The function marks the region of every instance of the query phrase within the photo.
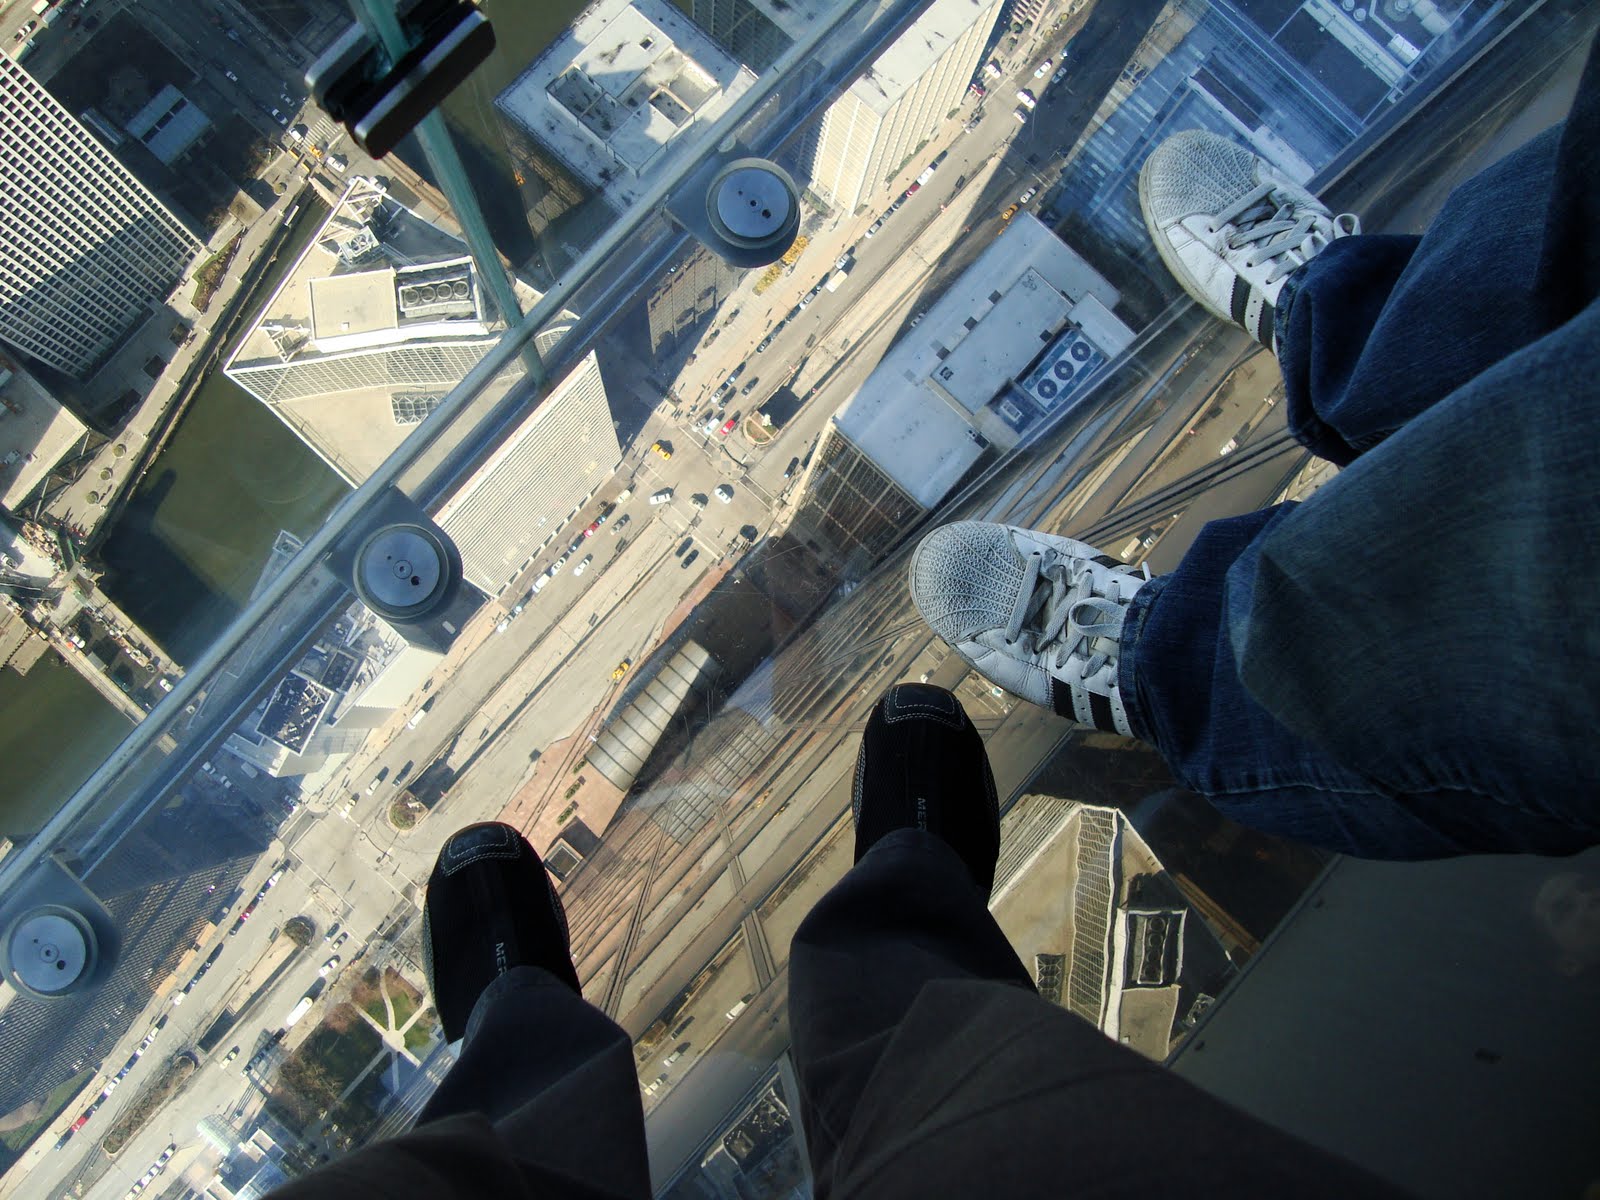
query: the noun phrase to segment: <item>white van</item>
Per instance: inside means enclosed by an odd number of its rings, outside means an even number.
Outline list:
[[[653,506],[669,502],[673,497],[673,491],[669,487],[656,492],[649,497],[649,503]]]

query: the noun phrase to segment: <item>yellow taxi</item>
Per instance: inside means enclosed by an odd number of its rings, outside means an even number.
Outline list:
[[[670,460],[672,456],[672,450],[669,446],[660,441],[655,441],[651,447],[651,452],[655,454],[663,460]]]
[[[610,678],[614,681],[621,680],[631,668],[631,659],[624,658],[613,671]]]

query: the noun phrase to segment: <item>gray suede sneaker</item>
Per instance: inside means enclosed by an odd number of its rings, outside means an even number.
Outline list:
[[[1132,733],[1117,682],[1123,621],[1130,601],[1150,577],[1082,542],[1002,524],[969,521],[943,526],[925,536],[914,553],[910,568],[910,590],[914,603],[927,623],[987,679],[1012,693],[1086,725],[1130,737]]]

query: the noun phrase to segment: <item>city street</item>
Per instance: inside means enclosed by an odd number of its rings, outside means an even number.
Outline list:
[[[44,1131],[0,1184],[0,1197],[63,1194],[118,1200],[169,1143],[179,1147],[163,1178],[201,1186],[216,1158],[194,1130],[204,1116],[249,1119],[261,1097],[239,1068],[311,988],[330,949],[319,939],[337,921],[347,932],[345,971],[368,946],[380,960],[417,909],[439,843],[465,823],[497,817],[529,794],[528,828],[578,772],[589,735],[612,713],[688,606],[744,552],[746,539],[782,532],[826,423],[951,280],[1007,228],[1001,214],[1038,185],[1024,212],[1042,212],[1060,160],[1099,100],[1087,90],[1040,82],[1040,115],[1019,126],[1011,97],[1045,55],[1055,55],[1082,23],[1025,40],[982,102],[970,95],[865,212],[819,220],[795,269],[758,298],[749,275],[724,303],[717,344],[700,352],[624,448],[624,462],[507,588],[473,617],[431,677],[289,821],[245,882],[243,896],[171,987],[180,989],[212,946],[223,947],[215,968],[176,1006],[167,990],[149,1006],[167,1027],[86,1128],[57,1152],[51,1146],[151,1028],[141,1016],[100,1066],[100,1077]],[[956,690],[985,738],[1003,808],[1049,763],[1078,795],[1139,800],[1170,784],[1154,750],[1078,727],[993,689],[920,622],[905,595],[906,546],[801,623],[773,613],[773,654],[695,733],[687,754],[597,829],[603,846],[561,884],[585,992],[633,1035],[656,1185],[672,1177],[789,1044],[785,1005],[790,938],[807,910],[851,864],[850,786],[863,716],[881,689],[898,679],[923,679]],[[951,497],[937,518],[1005,519],[1098,538],[1106,552],[1170,570],[1204,521],[1278,500],[1305,457],[1288,442],[1275,360],[1182,302],[1162,313],[1087,406]],[[269,99],[298,78],[280,53],[221,39],[173,0],[158,0],[148,19],[265,133],[282,134]],[[83,1175],[107,1129],[178,1049],[196,1052],[200,1072],[96,1177]],[[281,946],[283,922],[303,913],[319,932],[213,1050],[194,1049],[216,1017],[268,974],[242,982]],[[437,807],[406,832],[391,823],[391,807],[435,760],[458,773]],[[208,330],[203,322],[126,432],[129,468]],[[744,423],[783,386],[800,401],[769,445],[754,445]],[[283,218],[287,195],[247,231],[243,254],[254,256]],[[304,1040],[344,991],[329,985],[284,1043]],[[287,869],[235,936],[231,922],[281,862]],[[787,315],[849,253],[849,278]],[[884,211],[942,153],[936,173],[887,218]],[[28,9],[18,0],[0,12],[0,34],[8,38]],[[29,65],[48,64],[70,44],[66,28]],[[713,392],[738,367],[740,387],[716,405]],[[236,20],[230,3],[208,0],[207,19]],[[536,595],[532,583],[570,547],[570,556]],[[91,472],[58,503],[84,505]],[[573,783],[571,809],[584,818],[587,795]],[[297,166],[285,152],[272,168],[285,179]],[[335,133],[311,115],[313,139]],[[581,535],[612,504],[594,536]]]

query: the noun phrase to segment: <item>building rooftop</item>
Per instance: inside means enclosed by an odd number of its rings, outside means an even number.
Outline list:
[[[619,209],[631,204],[645,188],[647,179],[689,140],[690,130],[713,121],[756,79],[677,9],[663,0],[600,0],[586,9],[558,40],[496,98],[496,105]]]
[[[620,462],[622,454],[595,352],[591,351],[533,409],[439,509],[435,517],[459,546],[466,578],[492,596],[500,593],[584,500],[594,492]]]
[[[973,0],[934,0],[912,26],[877,57],[867,71],[855,80],[848,91],[871,110],[883,114],[915,86],[924,80],[928,73],[957,40],[967,33],[975,21],[992,11],[991,5]]]
[[[491,312],[465,244],[394,201],[379,182],[357,176],[256,317],[225,371],[265,404],[348,482],[355,484],[366,478],[434,408],[475,362],[493,346],[503,325]],[[524,311],[540,298],[534,288],[512,281]],[[540,349],[547,349],[561,333],[540,334]],[[515,372],[507,372],[497,387],[509,386]]]
[[[13,512],[42,481],[48,473],[86,433],[85,425],[56,401],[32,376],[18,368],[14,361],[0,353],[0,433],[0,505]]]
[[[173,85],[166,84],[126,122],[125,128],[130,135],[139,140],[164,164],[170,165],[185,153],[212,124],[209,118]]]
[[[386,269],[308,280],[311,337],[322,347],[330,339],[379,331],[393,331],[399,327],[399,308],[394,269]]]
[[[953,487],[992,442],[1005,449],[1015,445],[1032,422],[1070,399],[1092,371],[1131,343],[1132,333],[1112,313],[1120,294],[1067,245],[1029,214],[1021,214],[898,342],[832,419],[841,433],[923,507],[931,507]],[[1045,393],[1018,394],[1010,385],[1038,362],[1049,368],[1063,354],[1075,363],[1070,345],[1092,346],[1092,363],[1042,386]],[[1070,397],[1061,387],[1066,376],[1073,381]]]

